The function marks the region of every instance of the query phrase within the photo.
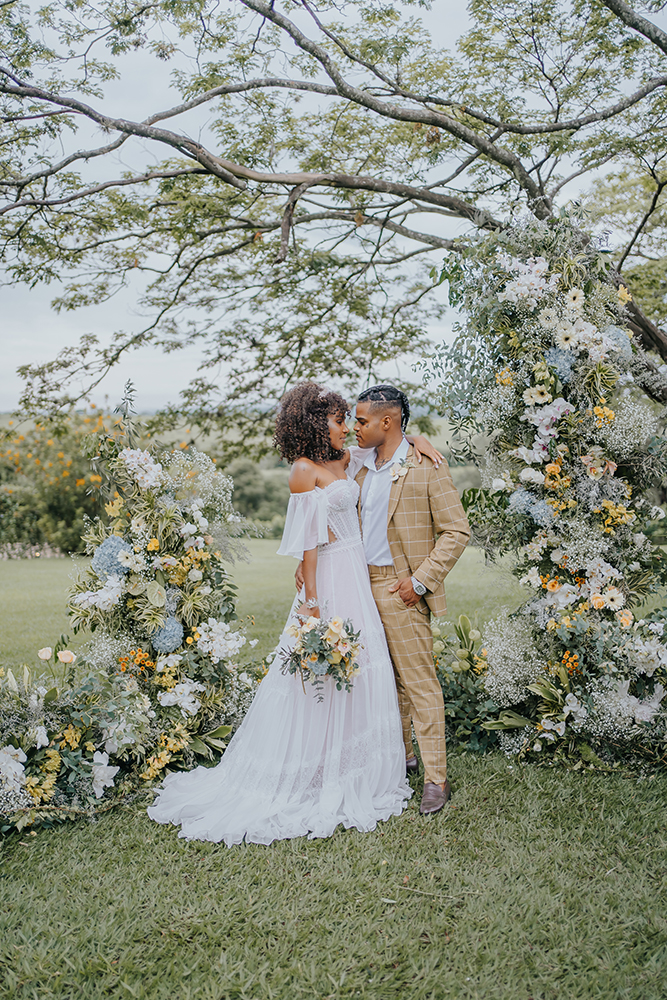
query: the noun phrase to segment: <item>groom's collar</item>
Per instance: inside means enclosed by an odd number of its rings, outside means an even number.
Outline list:
[[[376,449],[371,450],[364,464],[365,467],[375,472],[381,472],[385,469],[388,469],[393,463],[405,460],[410,446],[405,435],[400,444],[396,450],[390,461],[385,464],[381,470],[377,470],[375,464],[377,452]]]

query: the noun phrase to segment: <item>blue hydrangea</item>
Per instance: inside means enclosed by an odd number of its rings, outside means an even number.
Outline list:
[[[530,514],[531,509],[535,501],[533,496],[525,489],[520,488],[511,494],[508,506],[508,510],[521,514]]]
[[[603,331],[604,335],[613,343],[613,350],[629,361],[632,357],[632,349],[631,342],[625,330],[615,325],[611,325]]]
[[[573,364],[575,360],[574,354],[570,351],[552,347],[545,354],[545,360],[547,364],[551,369],[555,370],[562,383],[566,384],[570,381]]]
[[[554,517],[553,510],[544,499],[535,502],[530,512],[533,521],[540,526],[546,528],[552,524]]]
[[[104,540],[95,550],[92,560],[92,569],[100,579],[105,580],[111,575],[122,576],[128,572],[128,568],[119,561],[118,556],[120,552],[125,551],[129,553],[133,552],[132,547],[117,535],[112,535]]]
[[[151,636],[151,641],[153,646],[157,652],[167,654],[172,652],[178,648],[182,643],[184,632],[182,624],[174,617],[168,617],[162,627],[157,629]]]
[[[532,518],[534,522],[542,527],[547,527],[553,522],[553,512],[545,500],[538,500],[527,490],[519,488],[511,496],[508,506],[508,510],[515,513],[528,515]]]

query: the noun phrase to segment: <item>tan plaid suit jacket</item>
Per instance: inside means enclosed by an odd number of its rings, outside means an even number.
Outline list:
[[[464,550],[470,535],[470,529],[446,463],[437,468],[425,456],[420,464],[414,461],[414,449],[410,446],[405,461],[411,465],[406,474],[392,482],[388,510],[387,534],[394,566],[369,566],[371,586],[383,625],[395,673],[398,701],[407,760],[414,755],[412,732],[413,725],[422,756],[425,782],[441,784],[447,779],[446,734],[443,693],[435,669],[432,653],[433,640],[430,625],[430,612],[442,616],[446,611],[444,579]],[[390,590],[397,580],[413,576],[428,588],[427,594],[413,608],[408,608],[397,593]],[[369,469],[363,467],[355,480],[362,486]]]
[[[446,613],[444,580],[466,547],[470,536],[470,528],[458,494],[452,481],[448,466],[445,460],[437,469],[426,456],[418,464],[414,458],[414,449],[410,446],[405,461],[412,464],[406,475],[398,478],[392,483],[388,511],[387,533],[395,571],[399,579],[413,576],[427,587],[427,593],[422,600],[433,614],[440,616]],[[368,469],[364,466],[355,477],[357,482],[362,488]]]

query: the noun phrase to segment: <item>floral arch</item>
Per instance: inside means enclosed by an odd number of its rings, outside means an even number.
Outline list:
[[[666,483],[667,442],[660,431],[663,414],[644,389],[663,395],[667,378],[637,346],[627,325],[628,290],[613,281],[608,254],[566,218],[542,222],[532,218],[452,252],[443,269],[452,301],[463,313],[454,346],[439,353],[429,374],[441,382],[442,410],[452,422],[455,458],[474,458],[481,470],[482,489],[465,491],[464,501],[476,538],[491,558],[512,554],[514,572],[529,593],[520,609],[497,616],[484,627],[479,650],[456,662],[479,672],[483,693],[495,706],[484,725],[487,730],[499,730],[501,745],[509,752],[563,756],[600,764],[639,755],[655,764],[666,762],[665,718],[667,671],[665,610],[654,606],[667,577],[666,555],[651,539],[664,512],[657,504],[656,488]]]

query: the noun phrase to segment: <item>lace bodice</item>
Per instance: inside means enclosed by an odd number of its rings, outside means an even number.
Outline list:
[[[349,477],[343,480],[336,480],[323,488],[317,487],[312,491],[292,494],[289,501],[284,532],[278,553],[301,559],[304,551],[317,547],[326,548],[330,543],[329,529],[335,536],[337,543],[355,544],[361,542],[357,511],[359,485]]]
[[[330,484],[321,491],[325,496],[327,507],[327,524],[339,542],[361,542],[357,505],[359,494],[359,485],[349,477],[344,480],[338,480]]]

